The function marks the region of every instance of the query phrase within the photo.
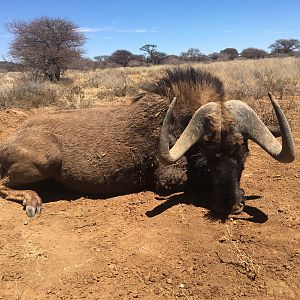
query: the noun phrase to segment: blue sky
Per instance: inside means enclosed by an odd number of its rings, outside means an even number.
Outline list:
[[[205,54],[216,52],[228,47],[234,47],[240,51],[248,47],[254,47],[268,50],[268,46],[276,40],[283,38],[293,38],[300,39],[300,0],[271,1],[267,0],[213,1],[207,0],[173,1],[165,0],[113,1],[87,0],[83,1],[59,0],[44,1],[40,0],[2,0],[1,4],[0,17],[0,61],[4,55],[6,58],[11,37],[4,28],[6,23],[13,20],[24,20],[28,21],[41,16],[58,17],[70,20],[77,24],[86,35],[88,40],[85,46],[87,56],[92,58],[97,55],[108,55],[118,49],[125,49],[137,54],[141,54],[139,48],[147,43],[158,45],[158,50],[170,54],[179,54],[191,47],[198,48]]]

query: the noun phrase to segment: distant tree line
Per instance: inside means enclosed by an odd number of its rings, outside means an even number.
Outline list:
[[[212,53],[207,55],[203,53],[197,48],[190,48],[185,52],[183,52],[179,55],[167,55],[166,53],[157,51],[157,45],[146,44],[139,49],[144,52],[142,55],[137,55],[125,50],[118,50],[112,53],[111,56],[107,55],[98,56],[94,57],[94,61],[96,62],[95,67],[102,67],[100,68],[123,66],[123,67],[132,66],[139,66],[163,64],[170,64],[193,63],[200,62],[223,61],[239,59],[261,59],[269,57],[300,56],[300,41],[296,39],[279,39],[269,46],[271,50],[270,53],[262,49],[250,47],[243,50],[239,53],[237,49],[233,48],[226,48],[218,52]]]
[[[63,19],[57,18],[41,17],[29,22],[19,21],[13,21],[6,26],[8,30],[14,37],[10,45],[9,55],[13,58],[13,62],[0,62],[0,70],[4,69],[12,71],[25,69],[32,71],[36,78],[42,77],[51,81],[56,81],[60,80],[62,74],[67,68],[80,69],[110,68],[115,67],[146,66],[164,64],[175,64],[231,60],[242,59],[262,59],[267,57],[282,56],[300,56],[300,41],[297,39],[281,39],[277,40],[269,46],[270,54],[264,50],[255,48],[246,48],[239,53],[237,49],[233,48],[225,48],[220,51],[206,55],[197,48],[190,48],[179,55],[169,55],[158,50],[158,46],[153,44],[146,44],[139,48],[142,54],[135,54],[125,49],[120,49],[115,51],[110,55],[103,55],[95,56],[94,59],[83,58],[84,53],[83,46],[86,40],[85,36],[73,22]]]

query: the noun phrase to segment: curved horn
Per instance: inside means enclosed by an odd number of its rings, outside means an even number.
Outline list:
[[[293,139],[289,124],[277,101],[268,93],[270,99],[278,120],[282,138],[282,146],[272,134],[267,127],[259,118],[252,108],[243,102],[236,100],[232,100],[225,102],[225,105],[234,116],[236,120],[236,124],[243,135],[257,143],[262,148],[275,159],[280,162],[287,163],[292,162],[295,158],[295,148]]]
[[[196,111],[193,116],[189,123],[173,147],[169,150],[169,130],[171,121],[171,117],[176,101],[176,96],[171,103],[169,107],[166,115],[161,129],[160,140],[160,145],[159,145],[161,157],[169,163],[173,163],[180,159],[190,147],[191,147],[200,139],[201,139],[204,133],[203,124],[203,118],[208,114],[215,110],[218,106],[218,104],[214,102],[209,103],[203,106]]]
[[[275,126],[269,125],[271,126],[267,126],[267,127],[274,137],[281,137],[281,131],[279,126]]]

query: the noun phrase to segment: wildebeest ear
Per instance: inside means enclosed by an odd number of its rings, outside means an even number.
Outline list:
[[[267,126],[269,130],[273,135],[275,137],[279,137],[281,136],[281,132],[279,126]]]

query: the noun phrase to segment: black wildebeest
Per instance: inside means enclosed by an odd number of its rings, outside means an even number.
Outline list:
[[[282,137],[282,146],[275,138],[267,127],[250,107],[243,102],[235,100],[225,101],[223,85],[219,79],[206,72],[189,68],[177,68],[172,70],[168,70],[162,79],[147,87],[146,92],[138,96],[132,104],[117,108],[100,108],[62,111],[35,116],[28,120],[0,146],[1,181],[0,194],[4,197],[22,200],[28,215],[32,216],[41,211],[41,198],[32,190],[12,190],[20,186],[51,178],[76,191],[103,194],[107,196],[130,193],[148,189],[160,192],[173,192],[196,188],[204,182],[210,184],[215,193],[213,210],[228,213],[238,213],[242,211],[244,193],[240,186],[240,180],[248,152],[248,139],[253,140],[279,162],[292,162],[295,155],[293,139],[287,120],[276,101],[270,96],[272,104],[277,115]],[[169,151],[169,141],[173,146]],[[176,96],[177,102],[171,101]]]

